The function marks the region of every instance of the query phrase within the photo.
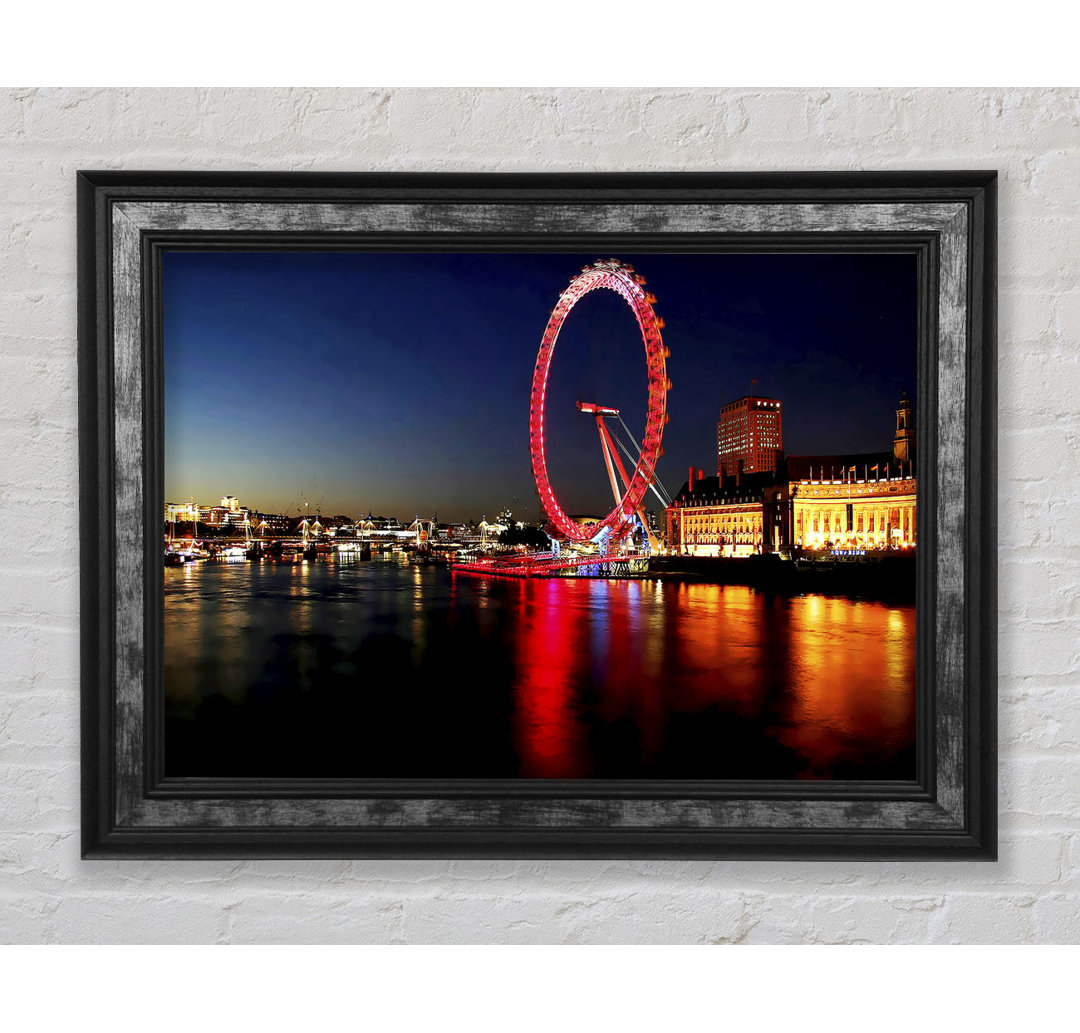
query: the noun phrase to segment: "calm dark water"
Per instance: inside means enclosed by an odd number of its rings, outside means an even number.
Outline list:
[[[238,776],[536,778],[914,778],[915,608],[817,595],[785,596],[739,587],[636,580],[485,580],[385,557],[369,561],[332,560],[313,563],[199,563],[165,570],[165,766],[169,775]]]

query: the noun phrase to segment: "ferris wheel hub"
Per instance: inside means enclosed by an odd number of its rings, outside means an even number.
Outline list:
[[[578,400],[576,406],[579,411],[588,414],[593,414],[599,416],[619,416],[619,409],[610,407],[601,406],[596,403],[586,402]]]

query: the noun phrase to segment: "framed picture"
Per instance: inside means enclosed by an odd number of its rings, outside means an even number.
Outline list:
[[[633,174],[207,174],[87,171],[78,175],[84,857],[996,857],[995,173]]]

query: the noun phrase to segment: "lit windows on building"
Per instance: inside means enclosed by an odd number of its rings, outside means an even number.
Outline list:
[[[685,485],[666,512],[666,539],[668,551],[678,555],[717,557],[744,557],[761,553],[766,547],[766,526],[769,522],[763,497],[763,489],[768,477],[759,477],[737,484],[732,481],[723,483],[715,476]]]
[[[915,549],[918,537],[914,407],[905,395],[897,404],[893,451],[837,455],[782,456],[780,403],[773,399],[745,398],[724,407],[718,431],[718,477],[699,481],[692,476],[667,511],[668,551],[690,555],[747,555],[764,552]],[[775,403],[776,432],[753,430],[754,441],[764,447],[776,444],[775,471],[750,472],[736,457],[742,438],[750,439],[749,416],[767,410],[769,401]],[[739,509],[744,499],[753,504],[748,510]],[[733,461],[734,473],[729,475],[728,459]]]
[[[863,456],[829,457],[841,461],[830,465],[811,462],[808,468],[800,464],[823,457],[789,457],[791,546],[812,551],[840,548],[855,548],[873,550],[915,548],[917,534],[916,509],[916,481],[913,462],[900,462],[888,454]]]
[[[198,520],[212,527],[225,527],[247,525],[250,521],[250,510],[246,507],[241,506],[236,498],[232,496],[223,496],[218,506],[200,506]]]
[[[717,430],[717,475],[734,476],[739,473],[755,473],[775,471],[783,448],[782,423],[782,403],[777,399],[754,396],[745,396],[722,407]]]
[[[165,519],[166,523],[177,522],[191,522],[199,519],[199,505],[193,501],[186,503],[165,503]]]

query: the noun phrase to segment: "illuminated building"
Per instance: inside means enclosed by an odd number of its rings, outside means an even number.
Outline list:
[[[917,540],[916,499],[916,444],[913,407],[905,395],[897,405],[893,452],[779,457],[775,472],[737,473],[734,478],[727,477],[722,463],[717,478],[701,478],[694,470],[666,513],[668,552],[698,556],[747,556],[762,552],[789,553],[793,550],[865,549],[874,550],[915,548]]]
[[[237,499],[231,495],[222,497],[218,506],[200,507],[199,514],[199,520],[213,527],[241,526],[250,522],[250,512],[248,508],[241,507]]]
[[[765,494],[776,478],[770,473],[752,475],[737,474],[735,478],[690,476],[666,511],[666,540],[668,552],[679,555],[721,557],[743,557],[761,553],[766,547],[765,528],[771,525]]]
[[[915,456],[917,452],[913,406],[905,394],[897,404],[893,451],[853,455],[788,457],[786,461],[786,493],[781,487],[778,509],[776,540],[809,550],[854,548],[872,550],[913,548],[917,541]]]
[[[251,522],[256,531],[261,535],[286,534],[292,530],[292,520],[284,514],[265,513],[259,512],[252,514]]]
[[[193,501],[186,503],[165,503],[165,521],[169,523],[174,521],[179,522],[193,522],[199,518],[199,506]]]
[[[754,396],[746,396],[723,406],[717,428],[717,473],[733,476],[740,472],[750,474],[776,470],[783,448],[782,423],[782,402],[777,399]]]
[[[917,535],[916,512],[916,479],[913,461],[899,461],[892,452],[860,455],[788,457],[787,462],[787,481],[777,489],[778,515],[774,533],[774,547],[782,548],[787,544],[810,550],[837,548],[877,549],[914,547]]]

